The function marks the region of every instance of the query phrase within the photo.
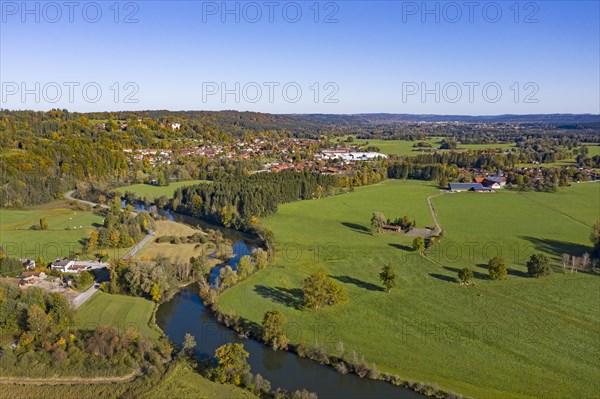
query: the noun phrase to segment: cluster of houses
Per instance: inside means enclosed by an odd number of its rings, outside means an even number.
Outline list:
[[[453,192],[473,191],[476,192],[494,192],[494,190],[502,188],[506,185],[506,176],[487,176],[485,177],[477,177],[473,179],[473,182],[467,183],[449,183],[448,189]]]
[[[104,263],[93,261],[82,261],[75,259],[72,260],[64,258],[66,259],[58,259],[51,263],[49,267],[51,270],[73,275],[80,273],[87,270],[92,270],[108,266]],[[42,281],[46,280],[47,276],[46,272],[42,270],[36,270],[36,262],[31,259],[20,259],[23,266],[24,270],[19,277],[20,285],[32,285],[37,284]]]
[[[138,149],[126,148],[122,150],[126,153],[130,154],[133,160],[140,161],[147,160],[151,165],[170,164],[174,162],[176,157],[203,157],[211,159],[250,159],[259,158],[266,161],[261,172],[279,172],[285,170],[314,170],[321,173],[342,173],[351,166],[363,161],[370,161],[387,158],[387,155],[376,152],[361,152],[353,148],[346,148],[326,149],[319,152],[318,142],[312,139],[286,138],[276,141],[261,139],[256,139],[249,141],[238,141],[232,145],[216,144],[204,144],[200,143],[196,146],[177,150],[163,149]]]
[[[386,159],[387,155],[377,152],[359,152],[349,148],[342,148],[338,149],[330,149],[321,151],[320,153],[315,155],[315,159],[330,160],[340,160],[343,162],[348,163],[358,161],[372,161],[378,159]]]

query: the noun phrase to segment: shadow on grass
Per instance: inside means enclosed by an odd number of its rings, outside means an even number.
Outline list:
[[[93,224],[92,222],[92,227],[97,228],[104,227],[104,225],[100,223],[94,222]]]
[[[437,279],[447,282],[456,282],[456,279],[453,277],[448,276],[435,273],[430,273],[430,277],[431,276]]]
[[[561,257],[565,253],[576,256],[580,256],[587,252],[588,253],[592,251],[592,248],[584,245],[549,239],[544,239],[527,236],[520,236],[519,238],[523,239],[529,242],[534,246],[535,250],[549,254],[557,257]]]
[[[520,277],[524,278],[528,278],[529,276],[527,273],[520,270],[512,269],[508,269],[508,274],[512,276]]]
[[[337,280],[343,283],[353,284],[361,288],[368,289],[366,290],[373,291],[385,291],[383,288],[377,285],[360,280],[349,276],[331,276],[332,278]]]
[[[295,288],[292,289],[280,287],[269,287],[262,285],[257,285],[254,289],[255,292],[265,298],[273,300],[273,301],[295,309],[301,309],[303,302],[303,292],[301,289]]]
[[[404,251],[413,252],[414,250],[410,247],[405,245],[394,243],[393,243],[388,244],[388,245],[397,249],[404,250]]]
[[[473,273],[473,277],[479,279],[485,280],[489,279],[489,276],[486,272],[485,274],[474,270]],[[445,269],[454,273],[458,274],[458,273],[461,269],[456,268],[448,266],[444,266],[444,270]],[[477,267],[488,269],[488,266],[484,264],[478,264]]]
[[[341,224],[346,227],[356,232],[364,234],[368,234],[371,235],[371,230],[366,227],[358,224],[346,222],[342,222]]]

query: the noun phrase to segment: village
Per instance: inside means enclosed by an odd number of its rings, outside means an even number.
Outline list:
[[[320,149],[320,142],[310,139],[286,138],[278,141],[255,139],[251,142],[239,141],[233,145],[213,144],[200,144],[196,147],[190,147],[177,150],[165,149],[138,149],[126,148],[122,151],[130,155],[132,160],[149,162],[153,167],[163,164],[170,165],[179,157],[204,157],[212,160],[221,159],[261,160],[263,167],[256,172],[279,172],[285,170],[314,170],[324,174],[333,174],[347,172],[360,162],[387,159],[387,155],[377,152],[365,152],[356,147],[347,147]]]

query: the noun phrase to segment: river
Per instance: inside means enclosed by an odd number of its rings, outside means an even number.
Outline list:
[[[232,330],[219,324],[204,306],[199,296],[197,286],[193,285],[183,289],[169,301],[161,305],[156,314],[156,322],[172,342],[181,346],[186,332],[194,335],[197,342],[197,355],[201,358],[212,357],[216,348],[230,342],[243,343],[245,348],[250,353],[249,362],[253,373],[258,373],[270,381],[273,389],[280,387],[287,390],[305,389],[317,393],[319,398],[337,398],[341,399],[352,398],[373,398],[384,399],[388,398],[417,399],[425,396],[404,388],[395,386],[387,382],[362,378],[352,374],[342,375],[329,366],[320,365],[316,362],[286,351],[276,351],[254,340],[241,338]],[[233,241],[234,258],[225,264],[233,265],[244,255],[249,254],[258,243],[249,236],[235,230],[216,227],[188,216],[173,214],[173,220],[204,228],[218,228],[225,236]],[[212,270],[211,277],[215,277],[223,264]]]

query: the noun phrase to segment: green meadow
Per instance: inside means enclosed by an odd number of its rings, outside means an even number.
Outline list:
[[[154,311],[154,303],[148,300],[142,298],[122,295],[113,295],[102,292],[97,292],[78,309],[76,322],[79,329],[87,329],[91,330],[99,326],[114,327],[123,333],[128,327],[133,327],[142,334],[146,336],[156,338],[161,335],[157,329],[152,327],[151,319]]]
[[[432,148],[439,148],[444,137],[430,137],[426,140],[411,141],[407,140],[390,140],[372,139],[368,140],[362,139],[356,139],[349,145],[366,145],[378,147],[382,153],[390,155],[415,155],[422,151],[428,149],[424,148],[413,147],[415,143],[422,142],[426,142],[432,145]],[[498,149],[507,150],[516,146],[513,142],[508,144],[460,144],[458,150],[469,150]],[[340,138],[344,140],[349,136],[344,136]]]
[[[168,186],[156,186],[148,184],[137,184],[116,188],[119,193],[123,194],[127,191],[136,193],[141,198],[147,197],[151,199],[158,197],[165,196],[169,198],[173,197],[175,191],[179,188],[198,184],[204,181],[200,180],[192,180],[190,181],[171,182]]]
[[[140,397],[144,399],[184,398],[205,399],[222,398],[251,399],[258,399],[258,397],[248,391],[236,386],[228,384],[222,384],[208,380],[193,370],[190,366],[177,364],[174,369],[165,375],[157,385]]]
[[[162,399],[166,398],[185,399],[210,399],[215,398],[256,399],[257,397],[248,391],[233,385],[221,384],[208,380],[193,370],[191,366],[179,362],[170,367],[168,371],[156,382],[156,377],[152,379],[142,377],[129,382],[114,383],[86,383],[85,381],[60,384],[49,381],[45,383],[27,384],[1,384],[0,399],[29,399],[33,398],[56,399],[79,399],[88,397],[117,399],[133,397],[147,399]]]
[[[104,222],[103,218],[90,212],[70,209],[63,201],[57,201],[40,206],[31,207],[19,210],[0,208],[0,244],[10,256],[35,258],[40,257],[48,261],[68,256],[73,253],[81,251],[82,247],[81,240],[88,237],[91,231]],[[39,226],[40,219],[45,217],[48,222],[48,230],[30,230],[31,225]]]
[[[443,194],[432,184],[409,181],[387,181],[377,185],[360,188],[350,194],[282,205],[276,215],[265,220],[265,224],[273,228],[277,243],[274,265],[225,292],[218,300],[224,311],[233,311],[252,322],[261,323],[264,312],[275,308],[283,312],[288,320],[287,333],[290,341],[318,347],[331,354],[338,355],[340,341],[348,358],[353,351],[382,371],[398,375],[408,380],[432,384],[449,391],[480,398],[529,398],[594,397],[599,390],[600,364],[598,337],[600,333],[600,276],[593,273],[561,274],[558,259],[563,252],[578,255],[592,248],[588,238],[592,224],[600,215],[600,184],[578,184],[553,194],[501,192],[493,194],[464,193]],[[377,210],[392,218],[406,216],[417,221],[417,227],[430,226],[433,222],[426,199],[435,195],[432,201],[445,234],[443,239],[422,257],[409,249],[413,239],[391,232],[373,236],[369,230],[371,214]],[[348,303],[320,310],[301,310],[301,280],[320,267],[347,289],[350,299]],[[525,260],[533,251],[542,251],[550,256],[557,271],[547,278],[533,279],[526,276]],[[505,281],[489,281],[484,263],[498,253],[506,259],[510,273]],[[383,292],[378,276],[382,266],[391,262],[398,276],[398,285],[391,293]],[[470,267],[475,273],[475,286],[461,286],[454,281],[461,267]]]

